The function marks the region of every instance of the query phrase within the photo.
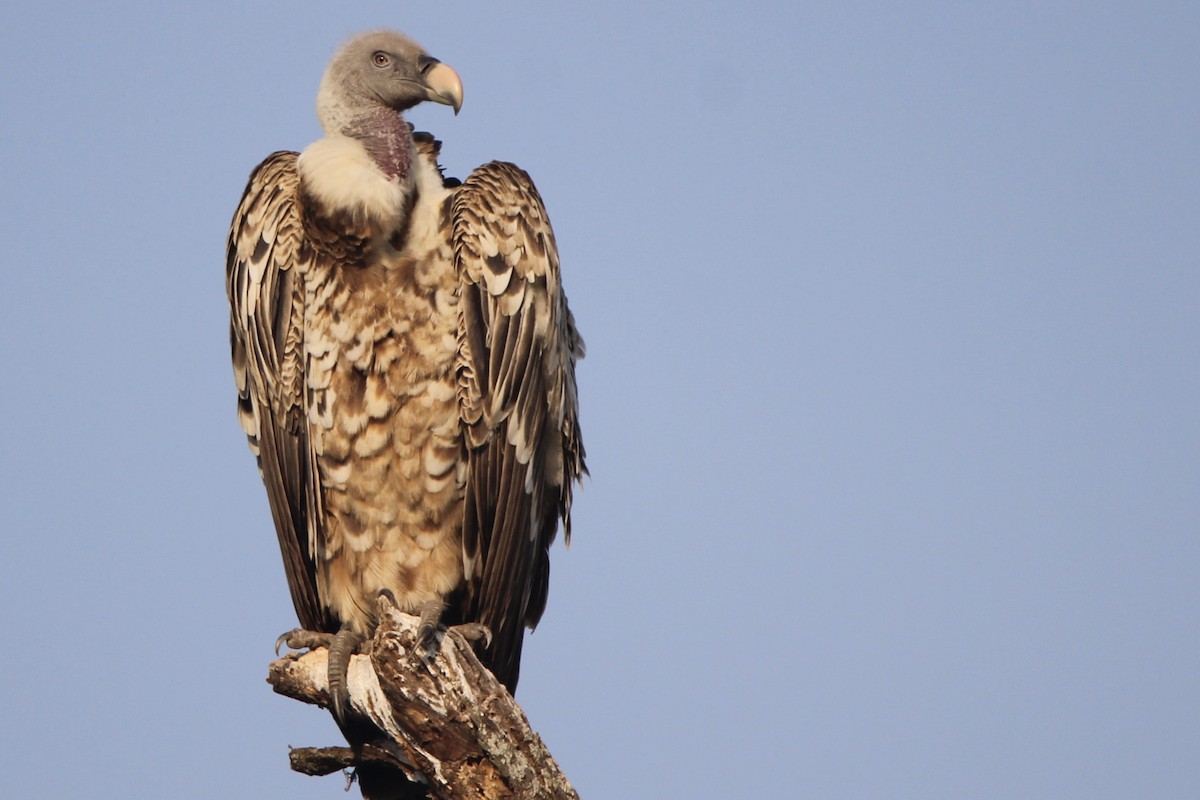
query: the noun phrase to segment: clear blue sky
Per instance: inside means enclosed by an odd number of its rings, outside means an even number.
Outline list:
[[[519,700],[584,797],[1193,798],[1200,796],[1200,8],[1194,3],[613,3],[345,3],[33,4],[0,12],[1,419],[5,419],[0,597],[7,645],[0,663],[1,797],[341,797],[341,778],[307,779],[287,772],[286,746],[335,744],[338,734],[324,713],[274,696],[263,680],[276,634],[295,624],[264,494],[235,418],[222,273],[227,224],[251,168],[273,149],[301,148],[319,136],[312,100],[327,57],[349,33],[380,25],[404,29],[463,75],[464,112],[422,107],[411,118],[443,139],[448,170],[459,176],[492,157],[517,161],[536,177],[558,232],[567,290],[590,352],[580,368],[583,426],[593,477],[577,500],[573,548],[555,552],[549,612],[526,648]]]

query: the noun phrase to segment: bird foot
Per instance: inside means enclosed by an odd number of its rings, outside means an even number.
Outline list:
[[[419,621],[416,638],[416,653],[428,669],[435,658],[443,636],[449,631],[454,631],[469,642],[474,643],[482,642],[485,647],[490,645],[492,636],[490,629],[481,623],[467,623],[446,627],[442,626],[440,621],[446,607],[441,602],[431,601],[419,606]]]
[[[470,643],[474,644],[482,642],[483,647],[490,646],[492,639],[492,632],[487,626],[480,623],[465,623],[459,625],[451,626],[448,630],[457,633]]]
[[[292,651],[305,650],[311,650],[321,647],[329,647],[333,644],[334,634],[325,633],[297,628],[286,632],[280,635],[275,642],[275,654],[279,656],[281,648],[285,645]],[[293,657],[296,653],[289,653]]]
[[[277,638],[275,645],[276,655],[285,644],[291,650],[286,656],[296,658],[299,650],[312,650],[323,647],[328,649],[327,680],[332,710],[338,720],[344,721],[349,704],[349,694],[347,679],[350,659],[355,654],[370,652],[371,642],[352,630],[344,627],[335,634],[299,629],[288,631]]]

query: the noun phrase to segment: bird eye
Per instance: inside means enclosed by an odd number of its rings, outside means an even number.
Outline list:
[[[390,57],[385,53],[381,51],[378,51],[373,54],[372,59],[373,64],[378,67],[386,67],[390,65],[391,61]]]

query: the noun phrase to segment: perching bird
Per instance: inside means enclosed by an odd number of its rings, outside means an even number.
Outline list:
[[[441,142],[413,131],[402,113],[425,100],[461,107],[463,89],[457,74],[400,33],[377,31],[355,37],[338,51],[321,80],[316,109],[325,135],[302,152],[274,152],[254,170],[231,225],[226,262],[232,348],[240,417],[265,482],[298,621],[305,630],[340,635],[330,661],[331,685],[356,643],[373,632],[378,594],[389,592],[401,610],[421,615],[426,638],[438,624],[480,623],[490,632],[490,643],[477,645],[482,659],[511,691],[517,684],[524,629],[538,623],[547,601],[549,549],[561,518],[569,540],[572,486],[586,470],[579,430],[574,368],[584,349],[560,283],[558,255],[546,211],[529,175],[510,163],[490,162],[461,182],[444,179],[436,162]]]

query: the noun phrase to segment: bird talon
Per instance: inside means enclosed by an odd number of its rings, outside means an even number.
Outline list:
[[[311,650],[321,647],[329,647],[333,639],[331,634],[324,633],[297,628],[285,632],[278,637],[275,642],[275,653],[279,657],[281,647],[286,644],[290,651]]]
[[[379,591],[376,597],[377,611],[381,614],[385,611],[395,609],[399,606],[394,595],[389,589],[384,588]]]
[[[490,646],[492,641],[492,632],[487,626],[480,623],[466,623],[450,627],[450,629],[472,644],[481,642],[485,648]]]
[[[438,626],[422,626],[418,630],[415,642],[415,650],[421,655],[422,659],[432,662],[440,646],[442,635],[442,629]]]

